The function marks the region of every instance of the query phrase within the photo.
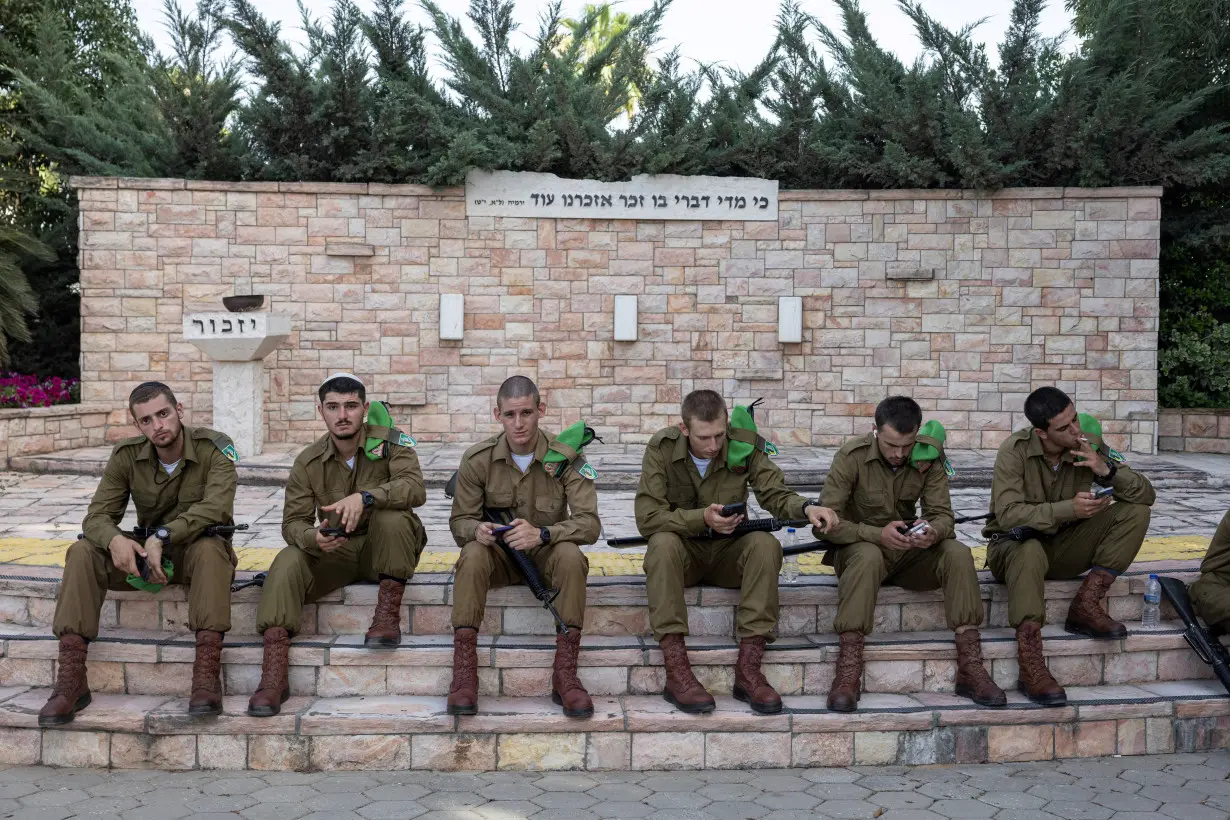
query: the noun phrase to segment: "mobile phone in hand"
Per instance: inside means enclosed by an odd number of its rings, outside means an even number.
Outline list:
[[[930,529],[928,522],[924,520],[916,523],[912,526],[908,528],[898,528],[898,532],[907,537],[920,536]]]
[[[511,525],[504,525],[493,528],[492,533],[494,535],[499,535],[507,532],[515,528]]]
[[[348,534],[344,527],[320,527],[319,532],[325,536],[334,537],[344,537]]]
[[[1099,499],[1113,495],[1114,489],[1113,487],[1098,487],[1092,491],[1094,499]]]
[[[738,503],[728,504],[723,506],[720,512],[721,517],[730,517],[732,516],[746,513],[746,502],[740,502]]]

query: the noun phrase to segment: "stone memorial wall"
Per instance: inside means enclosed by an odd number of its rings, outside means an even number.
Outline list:
[[[153,179],[75,178],[81,203],[82,401],[121,406],[132,384],[149,378],[169,381],[199,424],[211,422],[211,362],[182,335],[184,314],[219,311],[223,295],[266,293],[266,309],[291,316],[290,339],[265,359],[267,440],[305,442],[319,435],[313,390],[330,371],[351,370],[366,378],[372,396],[389,400],[400,423],[421,440],[473,441],[494,430],[491,409],[497,385],[510,374],[528,374],[545,390],[552,428],[584,416],[608,442],[638,442],[676,419],[680,397],[692,388],[713,387],[733,401],[766,397],[757,419],[779,443],[833,444],[866,426],[874,404],[888,393],[907,392],[949,427],[952,447],[995,447],[1022,419],[1023,398],[1033,387],[1055,383],[1102,419],[1114,447],[1152,453],[1156,437],[1159,188],[968,191],[782,191],[766,180],[685,181],[579,182],[525,175],[521,183],[471,177],[469,190],[402,185],[303,183],[227,183]],[[615,296],[622,295],[621,339],[615,342]]]

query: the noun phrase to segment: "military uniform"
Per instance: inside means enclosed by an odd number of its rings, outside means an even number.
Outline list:
[[[871,433],[847,441],[834,457],[820,497],[821,505],[834,509],[842,520],[835,532],[821,536],[840,546],[824,556],[838,574],[838,609],[834,624],[834,632],[856,631],[864,635],[872,632],[878,589],[884,583],[912,590],[933,590],[943,587],[946,619],[950,629],[981,624],[984,612],[976,573],[969,548],[953,538],[955,531],[947,474],[938,463],[923,474],[908,461],[895,470],[882,455]],[[881,529],[892,521],[912,522],[921,499],[921,518],[928,521],[937,539],[928,549],[891,549],[880,545]]]
[[[461,552],[454,571],[452,622],[454,628],[480,628],[489,588],[524,582],[519,572],[501,548],[480,544],[475,538],[476,529],[484,520],[484,508],[507,510],[508,520],[524,519],[536,527],[546,527],[550,534],[549,542],[525,551],[540,573],[546,585],[561,590],[554,604],[565,623],[578,629],[583,626],[588,562],[579,546],[595,543],[600,534],[596,489],[582,458],[568,466],[558,478],[543,465],[551,439],[540,430],[534,449],[534,460],[524,474],[513,461],[505,434],[499,434],[467,449],[459,467],[449,526]]]
[[[1211,627],[1216,627],[1223,632],[1230,632],[1230,512],[1226,513],[1214,535],[1201,566],[1201,576],[1191,587],[1191,597],[1198,613]]]
[[[380,459],[370,460],[361,447],[356,453],[353,468],[346,466],[328,433],[303,450],[294,462],[285,491],[282,535],[288,545],[276,555],[266,580],[257,613],[257,628],[262,632],[271,627],[281,627],[293,636],[300,630],[303,605],[355,581],[378,581],[381,575],[403,580],[411,578],[426,542],[425,531],[413,508],[426,503],[425,487],[412,440],[398,429],[363,425],[356,436],[360,443],[369,438],[385,438]],[[325,521],[324,526],[340,526],[337,513],[322,514],[321,509],[362,490],[372,494],[375,504],[364,512],[359,524],[342,547],[326,554],[316,543],[317,521]]]
[[[53,623],[54,635],[74,634],[90,640],[97,637],[101,610],[107,590],[132,591],[126,580],[127,574],[113,565],[108,548],[113,537],[123,534],[119,527],[131,496],[140,527],[165,527],[170,533],[170,545],[164,547],[164,555],[175,567],[169,583],[188,585],[189,629],[225,632],[230,628],[230,588],[237,559],[227,538],[202,535],[208,525],[233,523],[232,514],[237,480],[232,442],[225,434],[209,429],[183,426],[184,453],[170,476],[158,460],[156,449],[144,435],[127,439],[115,445],[83,522],[83,537],[69,548]]]
[[[742,589],[735,625],[738,638],[770,637],[779,617],[778,578],[782,561],[781,545],[771,533],[755,532],[732,538],[697,539],[705,531],[704,510],[713,503],[728,504],[747,501],[749,488],[755,491],[758,503],[778,519],[803,519],[806,499],[787,488],[782,471],[772,462],[761,439],[738,473],[727,464],[730,435],[702,478],[689,453],[687,438],[677,426],[657,431],[645,449],[639,487],[634,501],[638,530],[649,539],[644,563],[651,626],[656,641],[669,634],[688,635],[688,621],[683,589],[705,581],[722,587]]]
[[[1015,627],[1026,621],[1045,622],[1044,579],[1072,579],[1097,566],[1116,574],[1127,569],[1141,548],[1156,495],[1148,479],[1121,462],[1108,486],[1113,486],[1115,504],[1088,519],[1078,519],[1073,508],[1076,493],[1089,491],[1095,480],[1094,470],[1075,461],[1073,454],[1065,452],[1056,468],[1051,467],[1037,433],[1031,428],[1015,432],[1000,446],[995,463],[991,501],[991,515],[982,533],[989,539],[988,563],[996,579],[1007,586],[1009,597],[1009,623]],[[1014,540],[1006,535],[1018,526],[1033,529],[1023,540]],[[1107,450],[1101,438],[1091,433],[1085,434],[1100,453]]]

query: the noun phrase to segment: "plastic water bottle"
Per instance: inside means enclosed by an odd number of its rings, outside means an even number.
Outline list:
[[[788,555],[784,557],[781,573],[783,583],[792,584],[796,582],[799,574],[799,564],[797,555]],[[785,537],[783,540],[784,546],[793,546],[800,543],[797,532],[795,528],[787,528]]]
[[[1160,617],[1161,589],[1157,574],[1150,574],[1148,579],[1144,597],[1142,620],[1142,626],[1147,628],[1159,626]]]

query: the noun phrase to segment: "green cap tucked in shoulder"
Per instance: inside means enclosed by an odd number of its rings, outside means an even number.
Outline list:
[[[1104,453],[1108,459],[1119,464],[1127,463],[1125,457],[1120,453],[1107,445],[1103,438],[1102,426],[1096,418],[1089,414],[1079,412],[1078,419],[1082,430],[1086,435],[1095,451]]]
[[[747,469],[748,461],[754,451],[758,449],[770,456],[775,456],[779,453],[776,447],[758,434],[758,429],[751,410],[748,406],[736,405],[732,411],[729,428],[729,443],[727,449],[727,467],[733,472],[741,472]]]
[[[910,463],[917,468],[920,462],[933,462],[942,457],[946,438],[946,430],[940,422],[932,420],[922,425],[917,436],[915,445],[911,452]],[[942,459],[944,469],[949,478],[956,475],[949,461],[946,457]]]
[[[211,441],[224,456],[233,463],[238,463],[240,459],[232,439],[226,434],[219,431],[201,427],[202,428],[191,428],[191,434],[194,439]]]
[[[651,448],[661,447],[664,442],[673,442],[679,439],[682,433],[678,426],[670,426],[660,430],[652,436],[647,446]]]
[[[595,431],[582,420],[568,427],[549,443],[548,452],[543,460],[544,465],[556,478],[560,478],[570,465],[575,467],[578,473],[587,479],[594,480],[597,476],[596,471],[586,462],[582,452],[584,447],[597,438]]]

